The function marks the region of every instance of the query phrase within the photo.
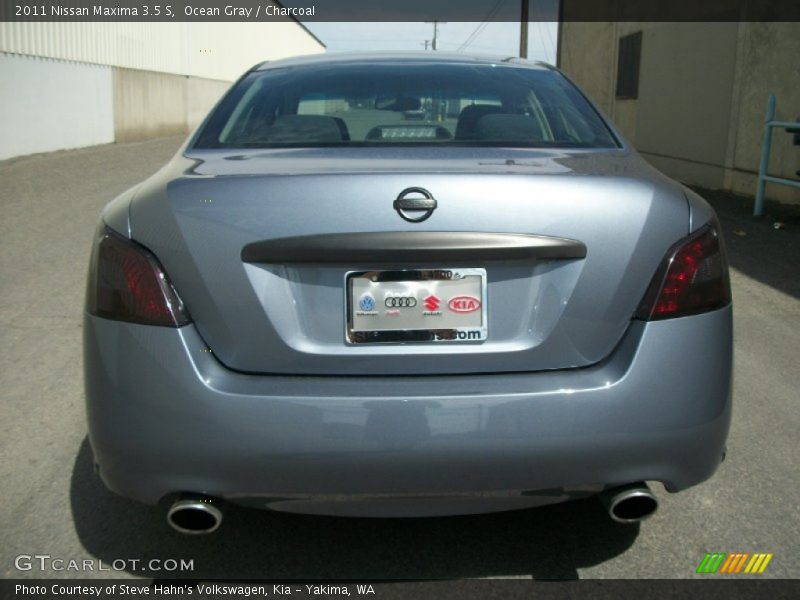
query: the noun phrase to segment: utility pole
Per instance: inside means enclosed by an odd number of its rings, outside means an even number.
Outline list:
[[[438,40],[438,25],[448,23],[436,20],[433,21],[427,21],[424,23],[433,24],[434,28],[433,37],[431,46],[434,51],[438,49],[437,38]]]
[[[426,40],[428,39],[424,40],[424,47],[427,52],[428,49],[430,44],[430,40]]]
[[[529,0],[521,0],[520,33],[520,49],[519,53],[521,58],[528,58],[528,31],[529,9]]]

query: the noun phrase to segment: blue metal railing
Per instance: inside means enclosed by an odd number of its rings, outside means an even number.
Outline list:
[[[761,153],[757,190],[754,208],[753,216],[763,216],[765,186],[767,182],[782,184],[800,188],[800,180],[796,180],[768,175],[768,168],[772,139],[772,131],[774,127],[784,128],[794,133],[800,133],[800,123],[796,122],[780,121],[775,121],[776,97],[771,92],[768,99]]]

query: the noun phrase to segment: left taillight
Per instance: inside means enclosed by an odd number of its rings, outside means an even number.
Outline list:
[[[118,234],[106,227],[101,227],[93,247],[87,286],[87,309],[89,313],[104,318],[156,326],[179,327],[190,322],[190,318],[178,294],[155,256],[144,247]]]

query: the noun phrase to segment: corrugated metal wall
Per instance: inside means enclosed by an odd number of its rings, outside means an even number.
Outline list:
[[[183,23],[0,22],[0,146],[0,160],[25,154],[186,132],[194,128],[233,81],[249,68],[261,61],[324,51],[324,46],[300,24],[290,21],[255,23]]]
[[[324,51],[324,47],[299,24],[291,22],[242,23],[119,23],[41,22],[24,23],[2,22],[0,26],[0,52],[27,55],[222,80],[231,82],[252,65],[265,60]]]

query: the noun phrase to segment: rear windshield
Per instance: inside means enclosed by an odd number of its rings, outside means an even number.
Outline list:
[[[377,64],[373,63],[292,67],[251,72],[236,85],[217,108],[197,138],[195,148],[252,148],[393,145],[443,145],[604,148],[617,146],[616,141],[600,117],[575,87],[556,71],[517,67],[505,64],[435,64],[423,63]]]

